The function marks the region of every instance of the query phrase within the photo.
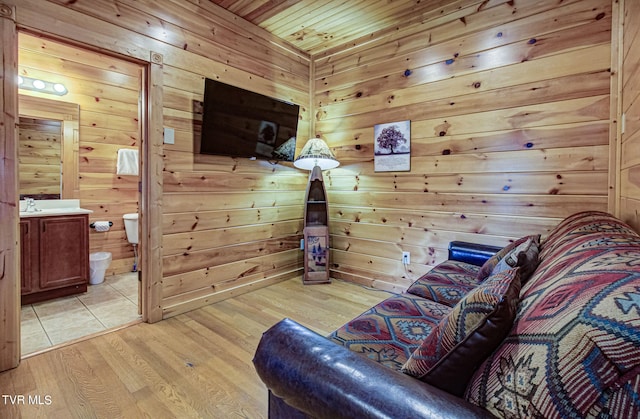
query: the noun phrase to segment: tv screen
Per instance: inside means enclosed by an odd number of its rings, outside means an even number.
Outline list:
[[[206,78],[205,85],[203,107],[203,115],[200,153],[237,157],[256,158],[281,161],[294,161],[295,141],[299,116],[299,105],[283,101]]]

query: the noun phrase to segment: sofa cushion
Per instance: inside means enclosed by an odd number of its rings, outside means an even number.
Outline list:
[[[329,335],[329,339],[353,351],[395,370],[399,370],[411,354],[432,331],[443,317],[451,311],[450,307],[410,294],[400,294],[388,298],[347,323]]]
[[[478,285],[477,275],[480,267],[468,263],[452,260],[448,260],[439,264],[416,281],[407,289],[407,293],[420,296],[442,304],[452,307],[460,301],[467,293]]]
[[[474,289],[454,307],[449,314],[440,321],[433,332],[429,334],[404,365],[402,371],[430,384],[456,395],[462,395],[472,374],[478,366],[498,345],[511,329],[516,312],[520,288],[519,267],[507,269],[492,275]]]
[[[635,231],[629,226],[621,222],[609,214],[601,211],[586,211],[571,215],[558,224],[541,244],[540,257],[541,260],[547,260],[562,255],[572,246],[571,241],[574,239],[578,239],[583,235],[589,233],[604,233],[627,234],[636,235]]]
[[[640,237],[621,222],[605,214],[585,213],[582,219],[575,217],[560,226],[564,231],[563,236],[553,235],[555,244],[521,292],[521,300],[512,330],[495,352],[489,356],[474,374],[465,395],[469,401],[487,409],[496,416],[517,418],[542,417],[640,417],[640,384],[638,378],[640,371],[640,269]]]
[[[537,265],[538,257],[538,249],[540,241],[540,235],[529,235],[518,239],[512,242],[499,251],[485,262],[478,273],[478,282],[484,281],[488,276],[492,274],[497,265],[508,255],[519,262],[514,266],[524,266],[524,268],[520,273],[520,279],[521,283],[525,283]],[[529,241],[535,248],[528,245]],[[535,249],[535,253],[530,251]]]

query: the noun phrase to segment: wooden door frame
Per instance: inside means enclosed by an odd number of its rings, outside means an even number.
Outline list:
[[[0,1],[0,31],[3,41],[0,51],[4,60],[0,67],[0,176],[0,248],[0,347],[0,371],[17,367],[20,361],[20,293],[19,246],[19,220],[17,142],[18,88],[17,84],[18,66],[18,32],[21,27],[20,20],[16,18],[16,6]],[[163,151],[163,58],[161,54],[149,50],[147,60],[99,45],[83,44],[65,37],[66,33],[51,34],[46,27],[32,27],[25,28],[30,32],[45,34],[67,44],[114,55],[119,58],[140,64],[144,66],[140,110],[142,131],[141,146],[141,203],[140,240],[142,293],[141,298],[143,321],[152,323],[162,320],[162,255],[161,250],[162,228]]]
[[[17,44],[16,9],[12,6],[0,4],[0,33],[3,40],[0,51],[3,58],[0,67],[0,180],[0,232],[0,303],[0,371],[16,367],[20,360],[20,309],[19,222],[17,144],[18,140],[17,127],[18,92],[17,79],[18,48]]]
[[[148,64],[145,72],[143,86],[143,114],[141,118],[143,128],[141,161],[142,185],[141,220],[140,224],[141,234],[140,240],[141,250],[142,306],[142,315],[145,322],[153,323],[162,320],[163,315],[162,306],[162,279],[163,275],[162,256],[162,218],[164,153],[163,148],[164,140],[163,117],[163,55],[150,51]]]

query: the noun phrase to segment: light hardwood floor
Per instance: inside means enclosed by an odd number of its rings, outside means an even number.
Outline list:
[[[299,277],[242,295],[153,324],[143,323],[24,359],[18,368],[0,374],[0,418],[93,418],[264,418],[267,414],[267,390],[253,369],[252,358],[262,333],[284,317],[289,317],[325,336],[360,313],[389,296],[386,292],[368,289],[341,281],[335,281],[331,284],[303,286]]]

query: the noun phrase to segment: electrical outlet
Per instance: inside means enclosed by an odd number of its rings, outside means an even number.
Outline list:
[[[410,263],[410,252],[404,251],[402,253],[402,263],[405,265],[409,265]]]

